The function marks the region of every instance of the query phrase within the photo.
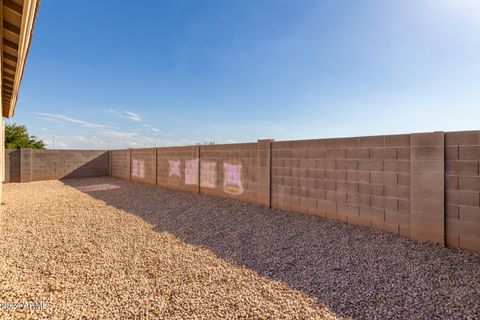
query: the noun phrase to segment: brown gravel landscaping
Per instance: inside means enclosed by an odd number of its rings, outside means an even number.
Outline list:
[[[0,299],[2,306],[0,317],[5,319],[38,318],[97,318],[232,319],[241,318],[266,319],[331,319],[338,318],[373,319],[480,319],[480,254],[414,241],[395,235],[311,216],[268,209],[253,204],[172,190],[108,177],[5,185],[4,203],[0,216]],[[27,301],[44,302],[43,309],[13,307],[13,303]]]

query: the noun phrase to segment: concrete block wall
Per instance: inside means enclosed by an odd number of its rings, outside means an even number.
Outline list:
[[[316,215],[356,225],[368,226],[407,237],[480,252],[480,131],[465,132],[438,132],[380,136],[288,141],[260,140],[256,143],[160,148],[156,148],[156,185],[258,203],[270,207]],[[139,151],[145,162],[154,157],[153,149]],[[122,156],[119,151],[112,154],[112,165]]]
[[[245,143],[241,144],[209,145],[200,147],[200,189],[201,193],[242,200],[250,202],[257,202],[257,164],[258,160],[257,149],[257,143]]]
[[[105,151],[75,150],[43,150],[21,149],[19,150],[10,150],[5,154],[9,159],[6,163],[5,171],[9,173],[7,182],[25,182],[66,178],[77,178],[103,176],[110,176],[109,152]],[[18,181],[17,178],[17,171],[18,173]]]
[[[157,185],[164,187],[193,192],[199,192],[199,162],[200,158],[199,153],[199,146],[189,146],[185,147],[167,147],[154,149],[156,153],[157,172],[156,170]]]
[[[156,148],[144,148],[142,149],[130,149],[130,180],[135,181],[143,182],[156,185],[156,170],[157,166],[156,159]]]
[[[441,132],[433,133],[420,133],[411,135],[411,163],[410,161],[411,181],[410,234],[411,239],[432,241],[441,244],[445,244],[445,214],[444,161],[444,138],[445,134]]]
[[[130,180],[130,149],[125,150],[114,150],[110,151],[110,175],[117,178],[128,180]]]
[[[446,245],[476,251],[480,251],[480,131],[469,131],[467,132],[447,132],[445,135],[445,157],[446,173],[445,177],[446,197]]]
[[[4,181],[7,182],[20,182],[20,150],[16,149],[12,150],[7,149],[6,151],[5,149],[5,176]]]
[[[24,149],[6,152],[6,181],[24,181],[106,175],[182,190],[254,202],[269,207],[317,215],[351,224],[368,226],[411,238],[480,252],[480,131],[438,132],[397,135],[290,141],[260,140],[256,143],[116,150],[112,151],[38,150]]]
[[[410,228],[410,135],[399,135],[397,136],[384,136],[295,141],[274,142],[272,146],[272,207],[276,208],[313,214],[354,224],[369,226],[391,232],[409,236]]]
[[[269,161],[258,160],[268,154],[270,146],[268,140],[264,141],[266,149],[257,154],[257,143],[220,145],[172,147],[120,150],[111,151],[111,173],[114,177],[153,184],[164,187],[237,199],[253,202],[259,202],[269,206],[270,181],[269,172]],[[262,184],[263,192],[257,188],[257,174],[263,175]],[[257,161],[262,161],[263,167],[257,167]]]

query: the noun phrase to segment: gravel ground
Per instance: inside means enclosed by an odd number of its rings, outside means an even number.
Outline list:
[[[480,255],[426,243],[412,241],[395,235],[305,215],[295,214],[231,200],[193,194],[109,178],[94,178],[5,185],[5,202],[0,217],[0,298],[3,318],[47,317],[52,318],[169,318],[188,319],[240,318],[331,319],[340,317],[359,319],[480,319]],[[44,301],[44,310],[21,308],[5,310],[5,302]]]

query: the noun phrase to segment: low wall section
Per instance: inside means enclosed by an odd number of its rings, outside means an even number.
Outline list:
[[[76,178],[106,176],[110,176],[109,151],[73,150],[47,150],[25,149],[18,150],[7,150],[5,154],[6,156],[5,167],[6,177],[5,182],[25,182],[45,180],[50,180],[66,178]]]

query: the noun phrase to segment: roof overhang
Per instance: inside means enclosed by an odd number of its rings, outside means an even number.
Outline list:
[[[25,63],[28,53],[34,24],[40,0],[0,0],[0,43],[2,48],[1,53],[1,93],[0,97],[1,101],[3,117],[10,118],[13,114],[23,73]]]

